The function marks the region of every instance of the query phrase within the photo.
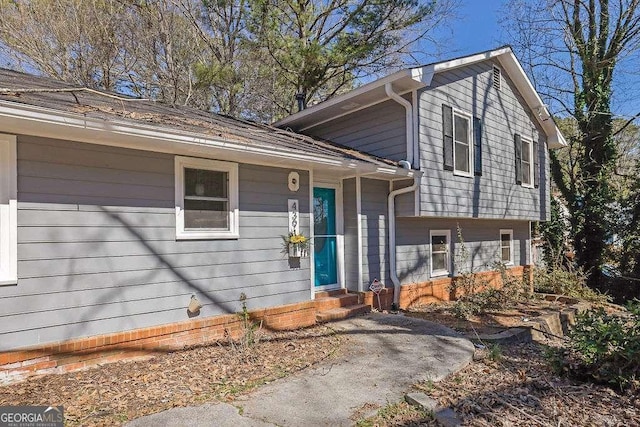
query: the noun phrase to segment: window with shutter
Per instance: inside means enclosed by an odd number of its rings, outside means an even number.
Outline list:
[[[539,149],[540,145],[537,141],[534,141],[533,146],[534,173],[534,178],[533,180],[535,189],[536,188],[538,188],[540,184],[540,162],[539,164],[540,157],[540,153]]]
[[[442,104],[442,114],[443,136],[444,170],[454,170],[453,157],[453,111],[452,107],[444,104]]]
[[[517,184],[522,184],[522,149],[521,136],[518,134],[514,134],[514,138],[515,160],[515,175]]]
[[[482,176],[482,122],[480,118],[474,116],[474,124],[473,129],[474,127],[474,175],[478,176]]]
[[[471,125],[470,117],[454,110],[454,148],[453,152],[454,156],[454,173],[466,176],[471,176],[472,150]]]
[[[531,139],[524,138],[519,134],[514,134],[515,162],[516,183],[525,187],[533,188],[536,175],[535,169],[540,166],[536,165],[538,160],[536,154],[537,148],[533,149],[535,145]]]
[[[532,143],[528,140],[523,138],[521,139],[522,147],[522,158],[521,162],[522,176],[522,186],[532,186],[532,180],[531,178],[532,174]]]

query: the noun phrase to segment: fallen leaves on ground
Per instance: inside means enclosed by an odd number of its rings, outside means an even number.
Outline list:
[[[579,382],[557,376],[544,355],[544,346],[534,343],[504,346],[500,357],[496,360],[485,358],[473,362],[463,370],[450,376],[442,382],[423,386],[428,394],[439,401],[442,406],[450,406],[462,418],[464,425],[481,426],[640,426],[640,395],[630,393],[622,395],[605,386]]]
[[[533,318],[549,313],[561,311],[569,305],[563,303],[538,299],[532,299],[513,303],[507,306],[484,311],[477,314],[469,315],[466,319],[455,315],[455,302],[447,302],[416,307],[407,312],[407,316],[419,318],[442,324],[464,334],[471,336],[477,334],[491,334],[499,332],[511,327],[530,327]]]
[[[241,348],[237,346],[213,344],[159,355],[146,360],[113,363],[74,373],[33,377],[21,383],[0,387],[0,405],[64,405],[66,425],[119,425],[129,420],[175,407],[194,405],[212,401],[231,401],[238,395],[266,383],[311,366],[338,353],[342,342],[347,339],[337,336],[328,326],[318,326],[308,329],[268,334],[258,343],[248,348]]]

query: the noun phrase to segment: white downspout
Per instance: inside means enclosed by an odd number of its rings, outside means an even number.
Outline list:
[[[418,178],[414,175],[414,181],[411,186],[391,191],[388,197],[388,219],[389,249],[389,257],[390,277],[394,286],[393,310],[397,310],[399,301],[400,291],[400,280],[397,275],[396,256],[395,197],[399,195],[408,193],[416,190],[418,186]],[[406,132],[406,161],[399,164],[408,163],[409,168],[413,169],[414,149],[414,115],[413,104],[393,91],[391,83],[385,83],[385,91],[388,96],[395,101],[404,106],[406,114],[405,118]]]
[[[411,102],[403,98],[395,92],[393,90],[391,83],[385,83],[385,91],[388,96],[400,104],[405,107],[406,116],[405,120],[406,124],[406,159],[413,169],[414,140],[413,117],[413,107]]]
[[[388,198],[388,213],[389,249],[390,277],[394,286],[393,309],[397,311],[399,302],[400,290],[400,280],[397,275],[396,258],[396,230],[395,225],[396,221],[395,214],[395,197],[399,195],[411,192],[416,190],[419,182],[418,177],[414,176],[414,180],[411,186],[398,189],[390,192]]]

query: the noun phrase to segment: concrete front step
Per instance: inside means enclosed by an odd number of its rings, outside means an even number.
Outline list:
[[[315,299],[316,309],[319,311],[331,310],[330,309],[350,306],[358,304],[358,295],[354,294],[339,294],[341,295],[323,297]]]
[[[320,323],[344,319],[358,315],[367,313],[371,311],[371,307],[368,305],[361,304],[358,304],[345,307],[334,308],[327,310],[317,312],[316,317],[317,322]]]

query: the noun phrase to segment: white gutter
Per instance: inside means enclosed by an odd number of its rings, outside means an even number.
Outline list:
[[[90,118],[80,114],[0,100],[0,129],[6,133],[58,138],[95,144],[182,155],[207,156],[224,153],[234,161],[292,167],[298,162],[345,170],[352,170],[354,174],[405,175],[411,176],[411,172],[389,165],[378,165],[350,159],[339,159],[319,154],[303,153],[245,142],[213,138],[207,135],[146,124],[130,123],[116,120],[108,121],[96,118]]]
[[[414,135],[413,124],[413,107],[411,102],[403,98],[393,91],[392,84],[387,82],[385,85],[385,91],[388,96],[400,104],[405,107],[406,145],[406,152],[407,156],[406,160],[411,166],[413,168]]]
[[[413,183],[411,186],[398,189],[390,192],[388,198],[388,215],[389,249],[390,277],[394,286],[393,308],[397,310],[400,293],[400,280],[397,275],[396,256],[396,230],[395,225],[396,221],[395,214],[395,200],[396,196],[408,193],[417,190],[419,180],[415,175]]]
[[[388,82],[392,82],[412,75],[410,69],[404,69],[396,72],[390,75],[368,83],[344,94],[333,97],[325,101],[307,108],[301,111],[279,120],[272,124],[273,126],[282,128],[288,126],[293,122],[311,116],[317,112],[346,101],[359,95],[364,94],[379,87]]]

